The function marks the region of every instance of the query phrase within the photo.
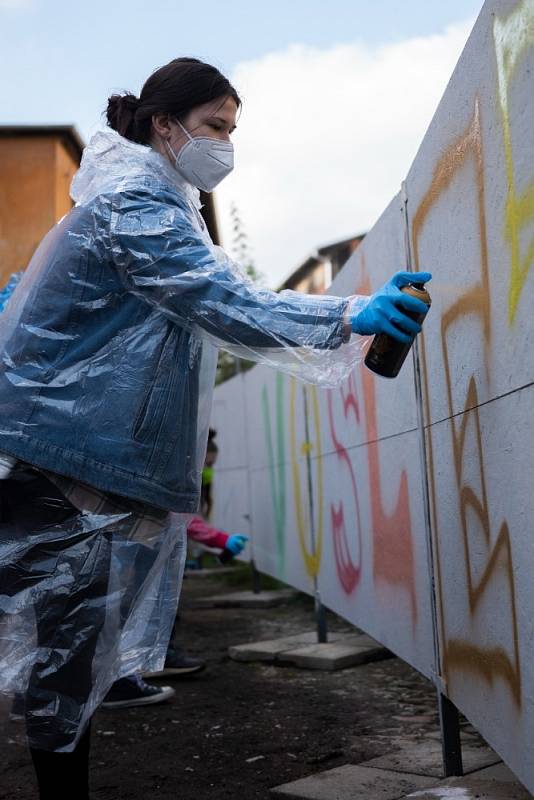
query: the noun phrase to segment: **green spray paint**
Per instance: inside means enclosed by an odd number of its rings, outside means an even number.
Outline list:
[[[275,399],[276,417],[276,459],[274,452],[270,408],[267,387],[263,386],[262,395],[262,410],[271,485],[271,491],[275,520],[276,537],[278,560],[278,571],[280,576],[284,575],[285,559],[285,532],[286,510],[285,481],[285,436],[283,398],[284,394],[284,378],[283,374],[276,374],[276,395]]]

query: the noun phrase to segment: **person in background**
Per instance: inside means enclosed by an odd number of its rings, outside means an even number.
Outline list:
[[[188,655],[178,640],[179,616],[177,614],[163,669],[148,673],[142,677],[138,674],[119,679],[113,685],[102,703],[102,708],[110,709],[125,708],[162,703],[171,699],[175,694],[175,689],[166,685],[154,685],[147,682],[144,678],[175,678],[192,675],[203,671],[207,663],[201,659]],[[242,534],[229,534],[206,523],[202,518],[197,516],[190,521],[187,531],[188,538],[210,548],[217,549],[227,554],[226,562],[239,554],[244,550],[249,537]]]
[[[198,543],[205,547],[221,551],[219,557],[223,563],[227,563],[243,552],[249,539],[247,535],[239,533],[230,534],[209,524],[199,516],[195,516],[190,521],[187,530],[188,539]],[[146,677],[179,677],[200,672],[207,666],[203,660],[188,655],[178,639],[179,615],[177,616],[166,657],[164,667],[158,671],[146,674]]]
[[[22,272],[12,273],[7,283],[0,291],[0,313],[4,310],[6,306],[8,301],[21,280]]]
[[[202,473],[201,502],[200,510],[205,519],[210,519],[212,507],[212,487],[214,466],[218,456],[218,447],[215,441],[216,436],[216,432],[213,428],[209,428],[207,448],[204,466]]]

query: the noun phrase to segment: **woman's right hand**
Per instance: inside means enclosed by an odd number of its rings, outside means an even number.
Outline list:
[[[250,537],[242,534],[233,534],[229,536],[229,537],[224,547],[233,555],[237,555],[241,553],[245,547]]]
[[[352,332],[364,335],[384,333],[404,343],[409,343],[421,330],[421,325],[412,318],[409,314],[427,314],[428,306],[420,300],[406,293],[402,292],[401,288],[411,283],[418,283],[423,284],[431,280],[431,274],[427,272],[416,273],[401,271],[395,274],[384,286],[368,298],[366,303],[362,306],[360,297],[354,312],[348,311]]]

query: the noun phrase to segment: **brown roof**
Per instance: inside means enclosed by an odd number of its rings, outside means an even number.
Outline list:
[[[354,242],[360,243],[365,236],[364,232],[341,240],[336,241],[316,249],[306,260],[289,275],[279,287],[278,291],[293,286],[306,276],[315,265],[320,264],[323,258],[327,258],[341,248]]]
[[[0,137],[23,137],[46,136],[55,136],[61,138],[75,159],[79,162],[84,148],[85,144],[79,133],[74,125],[33,125],[29,124],[23,125],[10,124],[0,125]]]

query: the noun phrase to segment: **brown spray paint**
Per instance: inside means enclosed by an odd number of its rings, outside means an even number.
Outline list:
[[[386,512],[384,506],[384,493],[391,494],[392,485],[384,486],[381,478],[376,400],[375,377],[369,370],[361,370],[365,411],[364,415],[367,441],[366,449],[368,464],[373,540],[373,575],[375,583],[383,583],[404,589],[410,598],[411,615],[413,624],[417,621],[417,599],[416,595],[414,553],[408,479],[406,469],[401,470],[395,504],[391,513]],[[366,277],[356,289],[356,294],[370,294],[370,279]],[[362,266],[365,275],[365,264],[362,256]]]
[[[423,372],[424,402],[432,523],[436,557],[440,634],[442,645],[442,669],[447,682],[454,671],[467,671],[483,676],[490,684],[496,677],[505,681],[517,706],[521,706],[521,676],[512,549],[507,521],[501,523],[497,536],[493,538],[489,512],[476,376],[470,378],[460,422],[456,422],[453,403],[453,383],[448,340],[456,322],[467,314],[477,317],[483,331],[485,368],[489,375],[489,354],[491,343],[491,304],[486,227],[484,170],[479,101],[476,97],[472,117],[465,131],[451,143],[436,165],[429,188],[420,203],[411,222],[415,270],[420,269],[420,237],[429,213],[446,191],[450,189],[454,177],[470,160],[474,165],[476,178],[478,231],[480,247],[479,274],[473,283],[443,314],[441,321],[442,358],[447,390],[447,402],[451,428],[451,444],[461,523],[461,533],[465,564],[470,613],[473,618],[483,599],[491,591],[493,579],[504,569],[508,590],[505,602],[499,599],[497,606],[510,614],[513,645],[511,654],[503,647],[487,647],[466,639],[448,636],[447,631],[437,508],[438,481],[434,455],[429,386],[430,376],[424,336],[420,338]],[[470,421],[474,424],[480,487],[480,493],[463,478],[463,463]],[[486,551],[486,559],[480,579],[474,578],[474,557],[470,545],[469,510],[474,514],[478,522]]]

